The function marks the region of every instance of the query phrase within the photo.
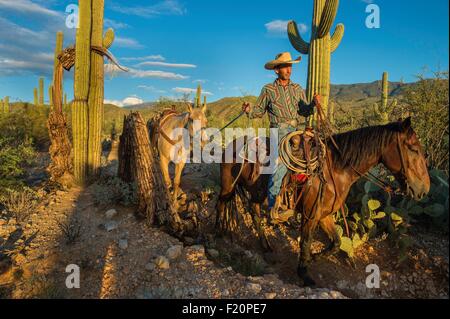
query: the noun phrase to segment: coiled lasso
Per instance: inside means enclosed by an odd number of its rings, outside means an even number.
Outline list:
[[[302,174],[309,175],[316,171],[320,164],[319,158],[320,157],[316,156],[310,159],[308,165],[308,161],[298,158],[293,155],[292,148],[290,144],[291,138],[295,136],[300,136],[304,134],[304,131],[298,130],[300,131],[295,131],[288,134],[281,139],[279,147],[279,157],[282,163],[290,170],[298,174]],[[321,148],[321,152],[318,154],[325,154],[326,150],[326,146],[319,137],[318,140]]]

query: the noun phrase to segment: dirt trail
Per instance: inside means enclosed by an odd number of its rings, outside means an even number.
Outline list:
[[[243,232],[245,237],[233,243],[226,239],[217,239],[212,235],[214,216],[215,196],[206,204],[201,227],[204,235],[198,238],[186,238],[181,242],[160,229],[149,227],[142,221],[136,220],[133,208],[114,205],[94,205],[95,187],[84,188],[73,188],[69,191],[55,191],[46,195],[27,225],[18,230],[14,221],[0,220],[0,247],[15,233],[16,239],[15,244],[24,249],[11,260],[12,264],[4,261],[0,271],[0,298],[195,298],[342,298],[346,296],[356,298],[389,297],[412,298],[448,298],[448,237],[413,228],[414,245],[406,262],[401,266],[396,265],[397,251],[385,241],[373,241],[359,248],[353,265],[341,255],[317,261],[310,267],[319,288],[313,289],[299,287],[295,272],[298,247],[295,239],[297,235],[296,230],[285,227],[274,229],[270,239],[276,249],[273,254],[263,254],[252,231]],[[207,188],[214,189],[217,178],[215,171],[209,167],[191,165],[186,168],[182,186],[189,196],[195,196]],[[369,290],[365,285],[366,274],[365,267],[369,264],[377,264],[381,272],[381,288]],[[65,282],[68,275],[66,267],[72,264],[78,265],[80,269],[80,289],[67,289]],[[80,230],[75,242],[69,244],[67,231],[70,227],[75,235]],[[320,235],[314,245],[315,249],[320,249],[322,239]],[[108,170],[112,175],[115,169],[113,164]]]

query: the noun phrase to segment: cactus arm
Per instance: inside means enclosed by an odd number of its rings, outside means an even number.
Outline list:
[[[334,52],[336,50],[340,43],[343,37],[344,33],[344,25],[340,23],[340,24],[337,25],[335,30],[330,40],[330,48],[331,52]]]
[[[109,28],[105,33],[104,37],[103,38],[103,47],[107,49],[110,48],[115,38],[114,30],[111,28]]]
[[[295,21],[290,21],[288,24],[288,36],[291,43],[297,51],[301,53],[302,54],[308,54],[309,52],[310,45],[308,42],[304,41],[299,32],[298,29],[297,25]]]
[[[324,7],[321,17],[321,20],[318,29],[318,37],[322,39],[325,35],[329,33],[332,25],[336,16],[339,3],[339,0],[327,0]]]

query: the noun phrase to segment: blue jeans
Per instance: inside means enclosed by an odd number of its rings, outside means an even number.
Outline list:
[[[288,170],[286,166],[279,160],[274,170],[274,173],[270,176],[269,180],[268,197],[268,207],[269,211],[275,204],[276,197],[279,193],[281,188],[283,179],[286,174]],[[278,130],[278,142],[280,142],[283,137],[288,134],[296,130],[297,129],[291,126],[280,128]],[[278,158],[278,146],[276,149],[277,155],[276,153],[276,158]]]

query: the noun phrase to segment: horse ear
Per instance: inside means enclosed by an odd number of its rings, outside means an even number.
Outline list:
[[[401,125],[402,130],[403,132],[407,132],[411,127],[411,117],[409,117],[403,121]]]
[[[188,103],[188,112],[191,113],[192,113],[193,109],[191,103]]]
[[[207,106],[206,104],[203,104],[202,109],[201,109],[203,114],[207,113],[206,112]]]

